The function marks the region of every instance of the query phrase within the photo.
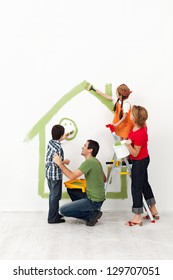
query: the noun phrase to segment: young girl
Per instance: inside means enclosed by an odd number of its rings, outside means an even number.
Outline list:
[[[155,204],[156,204],[154,196],[150,185],[148,179],[147,169],[150,161],[147,144],[148,142],[148,136],[147,132],[146,121],[148,117],[148,111],[143,107],[134,105],[132,108],[132,112],[130,116],[134,124],[133,130],[129,134],[129,138],[126,143],[126,145],[130,153],[130,157],[132,160],[132,168],[131,179],[132,181],[131,186],[132,198],[133,202],[132,211],[135,214],[132,220],[128,221],[125,225],[131,226],[138,225],[142,226],[142,218],[141,214],[143,213],[143,203],[142,196],[143,194],[147,203],[154,218],[157,219],[159,218],[157,210]]]
[[[116,92],[117,98],[115,98],[102,92],[98,90],[95,92],[101,95],[105,98],[111,100],[115,103],[114,108],[114,112],[115,112],[113,120],[114,129],[117,136],[118,135],[122,141],[122,139],[127,139],[129,133],[133,127],[133,124],[131,120],[130,119],[131,105],[128,100],[127,100],[131,92],[129,88],[125,84],[121,84],[121,85],[117,87]]]

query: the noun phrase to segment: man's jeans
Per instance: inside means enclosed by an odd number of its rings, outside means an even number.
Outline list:
[[[59,217],[59,200],[61,199],[62,193],[62,180],[50,180],[48,179],[47,181],[50,192],[49,195],[49,207],[48,218],[48,222],[56,222]]]
[[[85,197],[66,204],[60,207],[60,213],[65,216],[70,217],[72,217],[85,220],[85,221],[89,221],[92,213],[93,213],[94,210],[99,210],[101,207],[103,203],[103,201],[99,202],[96,202],[92,201],[86,197]]]
[[[143,213],[143,205],[142,194],[143,194],[146,201],[149,206],[154,205],[155,203],[155,199],[150,185],[148,181],[148,175],[147,170],[150,160],[150,158],[148,157],[141,160],[133,160],[132,169],[132,186],[131,184],[132,190],[132,195],[133,201],[132,212],[136,214],[140,214]]]

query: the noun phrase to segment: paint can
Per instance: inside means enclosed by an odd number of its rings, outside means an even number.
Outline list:
[[[126,140],[121,140],[123,141],[116,142],[113,147],[114,147],[114,149],[117,159],[121,159],[126,157],[130,154],[127,147],[125,143],[126,143]]]

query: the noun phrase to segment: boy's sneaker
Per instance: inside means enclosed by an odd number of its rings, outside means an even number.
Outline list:
[[[49,224],[51,224],[64,223],[65,221],[65,219],[61,218],[59,218],[55,221],[48,221]]]
[[[101,218],[102,214],[102,212],[98,210],[95,210],[92,214],[90,220],[86,222],[86,226],[94,226],[96,224],[97,220]]]
[[[62,219],[64,216],[62,214],[58,214],[58,219]]]

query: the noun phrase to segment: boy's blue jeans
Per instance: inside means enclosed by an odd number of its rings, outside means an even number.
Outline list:
[[[50,191],[49,196],[49,207],[48,218],[48,222],[56,222],[59,217],[59,200],[61,199],[62,193],[62,180],[51,180],[47,179],[48,186]]]

